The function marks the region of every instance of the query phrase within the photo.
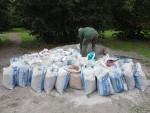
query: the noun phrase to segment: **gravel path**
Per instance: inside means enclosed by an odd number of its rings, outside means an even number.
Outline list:
[[[48,95],[47,96],[44,92],[43,94],[39,94],[35,92],[29,87],[24,88],[20,88],[18,87],[13,90],[9,90],[5,89],[2,85],[2,67],[7,66],[9,63],[9,59],[14,56],[18,56],[24,54],[24,50],[20,49],[19,45],[21,42],[20,38],[19,40],[19,35],[14,33],[10,33],[8,38],[12,41],[12,45],[8,47],[2,48],[0,48],[0,113],[150,113],[150,86],[147,86],[146,90],[144,92],[140,92],[136,89],[128,92],[125,92],[111,96],[107,97],[98,96],[97,92],[96,92],[89,97],[86,97],[82,91],[75,90],[69,89],[67,91],[64,95],[60,95],[55,91]],[[113,51],[110,49],[108,49],[109,53],[113,55],[113,54],[126,55],[138,58],[140,58],[139,62],[141,62],[143,66],[147,76],[148,78],[150,75],[150,70],[149,72],[150,64],[149,59],[145,59],[144,57],[140,56],[135,53],[131,53],[119,51]],[[68,45],[66,46],[60,47],[65,49],[70,47],[75,49],[78,45]],[[96,46],[97,50],[96,50],[98,54],[100,50],[100,45]],[[148,85],[150,85],[149,81],[148,80]]]

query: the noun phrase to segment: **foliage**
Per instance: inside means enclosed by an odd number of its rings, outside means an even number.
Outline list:
[[[104,37],[104,31],[108,29],[115,29],[121,32],[117,33],[117,37],[124,39],[134,39],[132,38],[142,39],[148,36],[143,34],[149,34],[150,28],[150,0],[43,0],[0,0],[0,31],[7,29],[9,27],[24,27],[30,29],[33,35],[34,35],[38,38],[42,38],[45,42],[66,43],[73,43],[78,41],[77,34],[79,26],[80,27],[88,26],[93,27],[99,31],[102,38]]]
[[[112,11],[114,19],[113,18],[115,27],[116,28],[118,29],[116,30],[120,30],[123,31],[118,34],[118,37],[123,39],[127,39],[131,38],[142,39],[144,38],[144,34],[142,32],[143,29],[150,29],[150,21],[149,23],[150,17],[150,1],[148,0],[117,0],[112,6]]]
[[[16,0],[10,0],[9,13],[9,20],[10,26],[11,28],[18,27],[22,27],[23,25],[23,19],[21,15],[19,10],[17,9],[17,5],[18,1]]]
[[[101,45],[102,43],[103,45],[115,50],[120,50],[129,52],[133,52],[133,51],[137,53],[138,54],[140,54],[148,58],[150,58],[150,51],[149,53],[150,47],[150,42],[148,41],[131,40],[126,41],[122,40],[119,40],[113,37],[113,33],[114,34],[120,33],[118,32],[120,31],[108,30],[104,32],[105,39],[101,39],[100,41]]]
[[[0,0],[0,32],[1,32],[8,29],[9,27],[9,4],[10,4],[9,0]]]
[[[77,36],[77,31],[79,27],[90,26],[91,26],[97,29],[97,30],[106,28],[112,24],[110,16],[111,10],[109,10],[110,4],[106,3],[110,0],[45,0],[44,2],[41,0],[18,0],[18,10],[22,12],[20,13],[23,14],[23,18],[25,22],[27,27],[31,29],[33,34],[36,34],[37,37],[41,37],[47,42],[51,42],[70,43],[75,42],[78,40],[76,34]]]
[[[30,31],[23,28],[14,28],[10,30],[9,33],[13,33],[14,32],[19,34],[19,37],[17,38],[21,38],[21,42],[20,47],[24,50],[26,51],[27,49],[27,51],[35,49],[33,50],[40,50],[44,48],[52,48],[57,46],[61,46],[57,44],[47,44],[41,40],[40,40],[36,38],[34,38],[36,37],[32,35]],[[5,33],[3,34],[8,34],[6,33]]]

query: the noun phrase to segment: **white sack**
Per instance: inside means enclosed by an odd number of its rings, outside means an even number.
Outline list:
[[[29,69],[29,66],[23,63],[21,63],[23,64],[19,66],[18,75],[18,85],[22,87],[25,87],[27,85],[28,81],[28,77],[29,71],[28,73]]]
[[[9,66],[10,67],[3,68],[3,83],[4,87],[6,87],[8,89],[14,89],[15,87],[15,82],[14,78],[15,80],[13,73],[13,68]]]
[[[33,72],[31,81],[31,85],[32,89],[36,91],[37,92],[41,92],[43,90],[44,86],[44,71],[43,67],[39,66],[37,66],[33,68]]]
[[[50,67],[48,68],[47,69],[45,77],[44,85],[44,89],[46,93],[50,93],[54,87],[55,85],[56,80],[58,72],[52,69],[54,68]]]
[[[119,66],[120,65],[114,64],[116,65],[109,67],[111,68],[111,72],[110,70],[109,74],[113,88],[116,93],[119,93],[123,91],[125,90],[123,89],[128,90],[126,82],[124,80],[124,76],[123,78],[121,70]]]
[[[28,65],[28,78],[27,83],[30,87],[31,85],[31,83],[33,71],[34,67],[37,67],[42,65],[39,63],[34,63],[36,64]]]
[[[144,91],[146,86],[146,77],[144,72],[143,71],[140,63],[136,63],[135,71],[134,75],[135,81],[135,87],[139,89],[140,90]]]
[[[108,96],[112,94],[114,94],[114,92],[111,82],[109,75],[110,70],[107,69],[103,67],[100,68],[100,72],[98,75],[98,72],[96,76],[97,80],[97,85],[98,91],[101,96]]]
[[[81,72],[81,76],[83,84],[85,94],[87,95],[93,93],[96,89],[96,82],[94,73],[94,69],[89,67],[87,68],[82,68]]]
[[[67,71],[65,69],[61,68],[60,68],[58,72],[58,74],[55,86],[56,90],[61,94],[63,94],[67,87],[69,80],[69,75]]]
[[[135,88],[135,83],[133,73],[134,75],[134,67],[133,69],[134,65],[131,61],[130,63],[126,63],[122,64],[122,73],[124,76],[129,90],[131,90]]]

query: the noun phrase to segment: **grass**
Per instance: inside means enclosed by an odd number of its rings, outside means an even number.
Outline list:
[[[125,41],[119,40],[115,38],[113,38],[113,34],[116,33],[117,33],[117,32],[110,30],[106,31],[105,31],[104,35],[106,38],[102,40],[102,44],[110,48],[115,50],[119,50],[131,52],[135,52],[144,56],[148,58],[150,58],[150,42],[148,41]]]
[[[10,40],[9,42],[8,37],[6,33],[2,33],[4,34],[0,34],[0,46],[10,44]]]
[[[8,32],[15,32],[19,33],[20,37],[22,41],[21,46],[20,44],[21,48],[26,49],[34,49],[39,50],[45,48],[52,48],[58,46],[58,44],[47,44],[41,40],[37,39],[33,34],[32,36],[30,31],[23,28],[12,28],[14,29],[10,29],[12,30]]]
[[[108,39],[110,39],[114,36],[112,35],[119,32],[120,31],[108,30],[104,32],[104,37]]]
[[[150,42],[146,41],[148,42],[140,41],[125,41],[119,40],[115,38],[113,38],[113,34],[116,33],[118,33],[118,31],[110,30],[108,30],[104,32],[104,37],[106,38],[102,40],[102,44],[106,46],[115,50],[119,50],[131,52],[137,52],[135,53],[140,54],[148,58],[150,58]],[[25,49],[35,49],[50,48],[55,47],[61,45],[59,44],[47,44],[40,40],[38,40],[34,37],[36,36],[31,35],[29,30],[27,30],[23,28],[14,28],[9,31],[5,32],[4,34],[0,34],[0,45],[2,45],[2,43],[7,43],[10,41],[7,38],[7,33],[11,32],[15,32],[19,33],[21,40],[22,40],[21,47]]]

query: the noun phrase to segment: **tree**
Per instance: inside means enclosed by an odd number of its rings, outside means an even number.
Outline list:
[[[9,0],[0,0],[0,30],[1,32],[8,29],[9,27],[9,2],[10,4]]]
[[[111,9],[109,2],[112,0],[43,0],[18,0],[17,7],[18,5],[18,11],[21,11],[21,13],[27,28],[31,29],[32,33],[37,35],[35,36],[40,37],[47,42],[55,42],[66,43],[75,42],[78,40],[77,37],[77,32],[79,27],[90,26],[96,28],[97,30],[101,30],[105,28],[107,28],[112,25],[110,13],[111,13],[110,7]]]
[[[143,35],[142,30],[146,29],[147,26],[147,29],[150,25],[149,21],[150,19],[150,1],[148,0],[117,0],[112,6],[112,11],[114,19],[113,18],[114,22],[115,28],[118,28],[116,29],[122,31],[118,34],[119,38],[125,39],[134,38],[139,39],[143,39],[144,37],[144,33]]]

